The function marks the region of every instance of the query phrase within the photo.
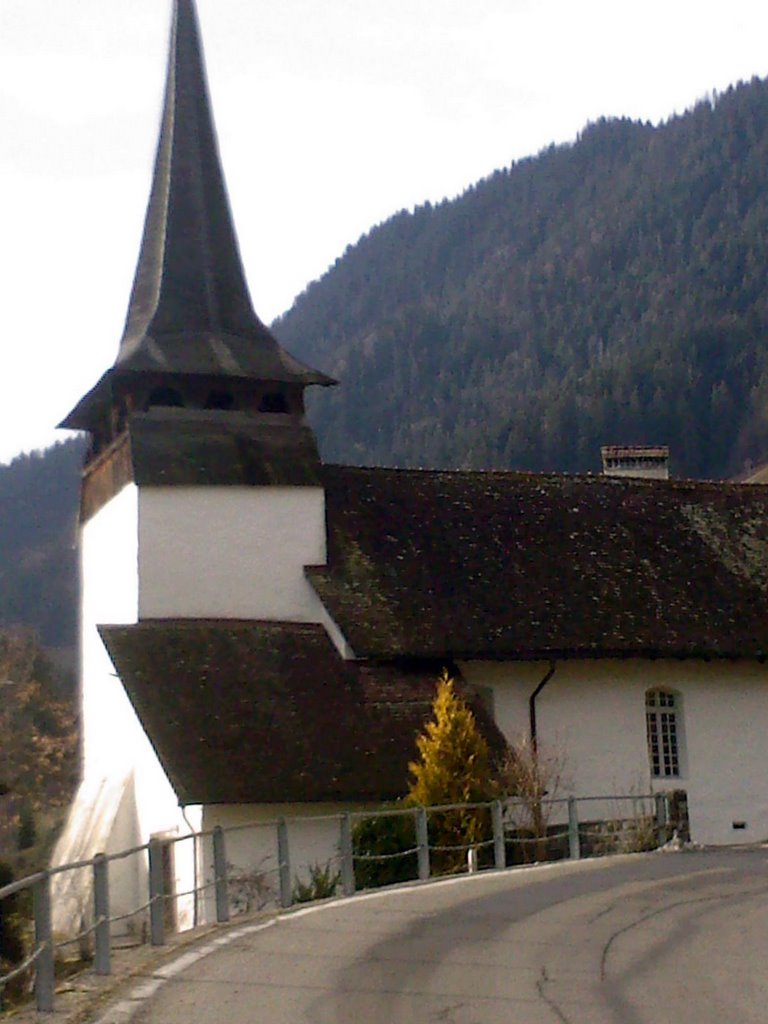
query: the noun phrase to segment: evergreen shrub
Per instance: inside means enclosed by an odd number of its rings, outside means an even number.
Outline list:
[[[0,901],[0,976],[6,974],[25,958],[25,916],[29,916],[29,901],[27,893],[17,893]],[[25,981],[24,977],[19,977],[0,990],[0,1010],[9,1001],[15,1001],[23,993]],[[8,863],[0,861],[0,889],[14,882],[14,872]]]
[[[415,818],[409,813],[362,819],[355,824],[352,833],[354,858],[384,856],[383,860],[355,860],[354,864],[356,888],[360,889],[373,888],[418,879],[418,858],[416,852],[406,853],[416,849]]]
[[[330,860],[323,865],[316,863],[309,866],[309,880],[305,882],[298,878],[295,879],[292,898],[294,903],[302,903],[331,898],[336,894],[341,878],[341,873],[332,869]]]
[[[413,779],[405,803],[425,807],[449,804],[482,803],[494,799],[496,788],[489,748],[478,728],[472,711],[455,691],[454,681],[445,669],[438,681],[433,707],[433,719],[427,722],[421,735],[416,739],[419,759],[409,765]],[[430,847],[437,847],[430,854],[431,874],[449,874],[467,869],[468,847],[491,843],[492,833],[491,813],[488,808],[458,808],[453,810],[430,812],[428,822]],[[492,857],[490,846],[482,845],[479,851],[479,864],[484,867]]]
[[[37,841],[37,830],[34,813],[30,805],[26,802],[22,807],[20,814],[17,836],[17,847],[19,851],[23,851],[33,848]]]

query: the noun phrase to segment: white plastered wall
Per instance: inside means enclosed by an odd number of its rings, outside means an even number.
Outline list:
[[[145,842],[156,833],[168,836],[184,834],[189,830],[178,806],[178,800],[137,717],[98,632],[97,626],[136,623],[138,612],[138,489],[129,484],[84,525],[82,532],[81,701],[83,740],[83,778],[61,841],[53,855],[53,865],[66,862],[75,843],[82,858]],[[146,902],[145,886],[146,872],[141,865],[129,870],[115,867],[112,890],[114,913],[122,912]],[[132,800],[121,800],[119,814],[114,806],[102,807],[98,794],[124,788],[130,779]],[[183,927],[191,924],[191,903],[179,907],[179,924]],[[186,814],[193,826],[199,826],[200,809],[190,808]],[[108,813],[112,815],[106,834],[96,819]],[[60,930],[67,931],[70,923],[61,921]],[[90,836],[100,848],[91,850]],[[185,874],[191,874],[191,863]]]
[[[329,804],[244,805],[210,805],[203,808],[203,829],[207,831],[219,826],[237,831],[225,833],[226,858],[232,876],[251,875],[250,891],[255,896],[260,884],[264,885],[263,900],[274,904],[279,898],[279,886],[276,821],[281,817],[287,820],[292,886],[297,879],[307,883],[311,866],[318,866],[322,869],[329,863],[332,873],[340,870],[340,816],[347,811],[366,809],[359,805]],[[249,884],[233,883],[229,888],[234,910],[243,910]],[[212,845],[206,841],[202,850],[203,882],[209,882],[213,878]],[[212,890],[208,889],[204,912],[205,920],[215,920],[215,905]]]
[[[768,839],[768,670],[768,666],[746,661],[677,661],[630,659],[622,660],[558,662],[555,673],[536,699],[537,731],[542,753],[551,750],[562,753],[567,791],[579,796],[636,793],[681,788],[688,792],[692,838],[701,843],[724,844]],[[468,662],[460,667],[469,682],[492,689],[496,722],[510,742],[529,733],[529,697],[549,669],[548,663],[506,663]],[[682,761],[680,778],[651,780],[646,741],[645,691],[655,687],[670,687],[680,695]],[[746,822],[746,829],[734,831],[733,822]]]
[[[81,668],[84,777],[88,779],[109,774],[125,774],[132,764],[136,728],[135,715],[97,630],[97,625],[136,623],[138,611],[138,489],[132,485],[126,487],[83,526],[81,537]],[[115,723],[128,719],[129,727],[115,728]]]
[[[353,656],[304,573],[305,566],[326,564],[325,496],[321,487],[152,487],[141,489],[139,500],[139,613],[142,618],[228,618],[322,623],[344,658]]]

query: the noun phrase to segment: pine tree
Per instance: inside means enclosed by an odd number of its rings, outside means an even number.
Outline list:
[[[462,803],[487,800],[491,794],[493,783],[488,745],[478,730],[473,713],[464,701],[456,694],[453,680],[445,669],[439,679],[433,706],[434,720],[427,722],[424,731],[416,740],[420,759],[408,765],[415,780],[410,784],[408,800],[411,804],[425,806],[450,803]]]
[[[30,805],[25,802],[22,806],[20,813],[17,834],[17,850],[22,851],[27,850],[33,847],[37,841],[37,831],[34,813]]]
[[[453,680],[445,669],[439,679],[433,706],[433,720],[427,723],[423,732],[417,739],[419,760],[408,764],[413,777],[405,803],[418,806],[483,802],[491,799],[495,788],[488,745],[479,731],[472,711],[456,693]],[[487,808],[433,812],[429,816],[429,834],[432,851],[432,869],[434,873],[450,873],[462,870],[467,863],[467,848],[489,841],[491,829],[490,815]]]

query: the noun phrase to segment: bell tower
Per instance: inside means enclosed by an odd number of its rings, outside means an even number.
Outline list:
[[[142,243],[125,326],[115,363],[65,418],[61,427],[89,431],[92,441],[84,473],[83,518],[91,516],[131,475],[124,446],[134,435],[133,463],[141,462],[142,439],[150,430],[154,447],[165,432],[165,454],[172,455],[172,437],[183,419],[185,456],[190,457],[190,435],[194,433],[202,444],[207,430],[220,438],[228,424],[238,437],[245,476],[293,482],[310,479],[317,454],[314,439],[304,420],[304,389],[310,385],[329,386],[336,381],[306,366],[286,352],[254,312],[243,269],[219,155],[194,0],[175,0],[162,123]],[[203,450],[194,452],[202,479],[218,470],[202,465]]]
[[[194,635],[194,621],[322,622],[344,655],[349,653],[305,574],[305,567],[326,562],[325,496],[316,441],[304,415],[304,388],[336,382],[286,353],[253,309],[239,252],[216,141],[194,0],[175,0],[161,131],[140,253],[123,334],[115,362],[60,425],[90,433],[91,443],[83,471],[81,506],[81,675],[83,778],[66,827],[54,853],[54,863],[74,861],[188,829],[191,819],[180,814],[178,799],[101,640],[99,627],[125,625],[139,631],[145,622],[184,620]],[[135,878],[114,895],[116,907],[138,905]],[[73,921],[81,903],[72,902]]]

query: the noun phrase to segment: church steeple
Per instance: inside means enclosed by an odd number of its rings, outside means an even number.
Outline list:
[[[245,406],[231,397],[229,385],[233,383],[241,396],[250,384],[264,384],[260,400],[256,389],[247,403],[257,410],[266,395],[266,412],[291,410],[307,384],[335,384],[331,378],[300,363],[282,348],[253,310],[240,256],[217,146],[194,0],[175,0],[162,126],[141,249],[123,335],[114,366],[66,418],[61,426],[94,431],[107,410],[121,398],[128,397],[128,412],[149,408],[151,396],[165,395],[165,404],[188,405],[186,392],[194,396],[191,404],[206,407],[207,396],[228,396],[222,408]]]

